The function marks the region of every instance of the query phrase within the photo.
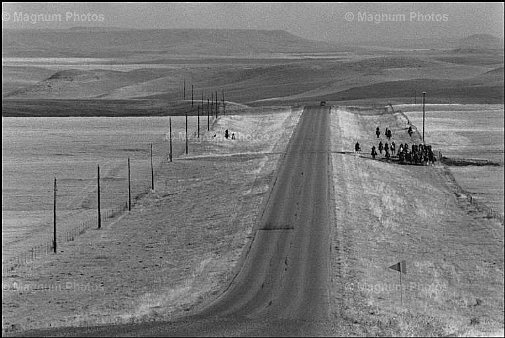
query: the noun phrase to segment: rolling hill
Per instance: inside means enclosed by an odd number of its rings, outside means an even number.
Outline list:
[[[127,72],[104,70],[80,70],[71,69],[56,72],[46,79],[35,84],[16,90],[3,96],[7,98],[32,99],[46,99],[50,98],[59,99],[81,99],[98,97],[116,89],[137,83],[141,83],[162,76],[159,71],[155,70],[142,69]]]
[[[327,52],[337,50],[336,45],[304,39],[281,30],[186,29],[160,29],[154,30],[100,29],[29,30],[3,30],[2,57],[91,57],[95,58],[122,57],[134,55],[201,55],[205,56],[214,55],[249,55],[267,53]]]
[[[504,40],[489,34],[475,34],[459,40],[458,46],[458,50],[476,50],[489,49],[504,50]]]
[[[224,90],[228,101],[251,105],[311,102],[320,100],[341,101],[404,98],[410,100],[414,92],[429,91],[431,100],[494,103],[503,103],[503,51],[488,48],[500,46],[500,39],[492,36],[474,35],[459,41],[459,45],[479,52],[456,52],[446,48],[434,51],[376,50],[372,49],[358,53],[344,52],[331,44],[304,39],[283,31],[251,30],[213,30],[191,29],[152,30],[100,29],[75,28],[64,30],[4,30],[3,48],[3,108],[9,110],[8,114],[25,114],[24,110],[34,112],[34,101],[23,105],[22,101],[51,100],[51,104],[40,104],[40,115],[57,100],[67,100],[61,113],[72,104],[78,105],[85,114],[100,114],[99,103],[84,112],[91,101],[112,101],[107,114],[114,115],[114,110],[128,100],[142,100],[174,104],[182,99],[182,83],[194,85],[197,101],[204,92],[205,98],[216,91]],[[153,113],[151,103],[136,107],[141,111]]]

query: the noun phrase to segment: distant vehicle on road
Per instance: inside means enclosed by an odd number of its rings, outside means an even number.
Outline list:
[[[326,101],[321,101],[320,104],[320,106],[326,106]]]

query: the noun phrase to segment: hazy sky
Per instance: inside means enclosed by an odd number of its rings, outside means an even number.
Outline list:
[[[503,37],[504,15],[504,3],[329,3],[94,3],[2,3],[2,28],[64,28],[76,26],[87,26],[138,28],[225,28],[252,29],[281,29],[306,38],[330,41],[342,41],[357,40],[362,41],[413,38],[462,37],[479,33],[487,33]]]

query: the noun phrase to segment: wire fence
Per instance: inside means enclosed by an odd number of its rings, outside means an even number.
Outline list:
[[[109,207],[100,207],[100,227],[102,227],[125,211],[129,209],[128,202],[117,204],[117,199],[125,197],[116,195],[117,189],[117,182],[110,178],[117,175],[112,172],[100,178],[101,184],[101,195],[108,195],[102,203],[109,204]],[[54,247],[53,238],[48,238],[42,243],[23,250],[13,256],[10,255],[6,260],[2,260],[2,275],[10,273],[19,267],[25,266],[34,261],[50,254],[54,254]],[[63,225],[58,226],[58,230],[56,234],[56,244],[57,250],[62,244],[74,241],[80,235],[91,229],[99,229],[98,214],[92,216],[87,216],[84,221],[80,220],[74,220],[70,217],[64,217]],[[137,169],[133,176],[135,177],[135,187],[132,187],[132,193],[130,203],[132,208],[140,197],[148,193],[151,189],[151,171],[149,165],[141,162],[149,162],[144,159],[137,163]],[[165,161],[166,156],[165,151],[163,151],[156,159],[160,161],[157,166],[158,168]],[[95,200],[97,191],[98,190],[94,189],[92,195]],[[105,194],[103,190],[109,187],[111,191]],[[93,204],[98,202],[94,200]]]
[[[461,187],[457,182],[454,176],[446,166],[445,171],[446,175],[452,183],[455,188],[458,195],[462,197],[464,196],[469,203],[474,206],[480,211],[486,214],[487,217],[496,219],[504,225],[504,214],[494,209],[483,202],[472,196],[472,194]],[[448,159],[442,155],[442,154],[439,150],[439,159],[440,163],[445,164],[443,159]]]
[[[472,194],[462,188],[456,181],[453,175],[446,169],[446,174],[453,183],[458,194],[462,196],[466,196],[467,201],[478,209],[486,214],[488,218],[492,218],[496,219],[502,223],[503,226],[504,222],[504,214],[495,210],[493,208],[473,197]],[[443,156],[442,152],[438,151],[437,157],[438,163],[450,165],[448,158]],[[408,118],[405,113],[400,110],[395,111],[404,117],[409,125],[413,125]]]
[[[2,275],[12,273],[16,268],[25,266],[34,261],[41,258],[54,253],[53,239],[49,238],[42,243],[23,250],[8,258],[2,261]],[[148,165],[149,159],[144,157],[141,161],[137,161],[136,166],[132,171],[132,183],[135,182],[135,187],[132,186],[130,205],[132,208],[140,198],[151,191],[151,167]],[[85,221],[76,221],[76,226],[70,217],[66,219],[64,229],[59,229],[57,233],[57,249],[63,244],[74,241],[77,237],[92,229],[98,229],[98,217],[95,213],[94,217],[89,216]],[[113,204],[118,197],[115,192],[117,192],[117,187],[113,187],[117,174],[116,170],[126,170],[125,164],[113,168],[101,178],[104,189],[108,187],[111,189],[110,196],[103,196],[108,204]],[[101,226],[107,225],[107,222],[112,221],[129,209],[128,202],[107,208],[101,208],[100,216]],[[164,145],[155,157],[156,162],[153,167],[155,171],[168,163],[168,148]],[[180,145],[174,148],[174,156],[178,156],[184,154],[184,148]],[[194,118],[193,119],[193,126],[188,130],[188,134],[197,134]],[[213,115],[210,121],[212,128],[216,122],[217,118]],[[93,195],[93,200],[92,205],[96,202]],[[96,195],[96,189],[93,193]]]
[[[80,220],[72,219],[73,216],[68,217],[63,216],[62,223],[57,220],[56,246],[58,250],[62,244],[74,241],[79,236],[92,229],[97,229],[106,225],[129,209],[128,202],[117,203],[117,198],[121,199],[125,197],[118,194],[118,185],[124,184],[123,181],[129,178],[122,178],[122,181],[118,181],[116,170],[126,170],[126,163],[119,166],[113,166],[109,173],[106,172],[100,179],[101,183],[100,194],[104,199],[101,204],[100,213],[100,224],[98,220],[98,209],[94,216],[84,216],[80,213]],[[47,235],[46,240],[39,244],[23,250],[13,256],[9,255],[7,259],[2,261],[2,275],[12,273],[15,269],[26,265],[55,252],[53,239]],[[140,197],[151,191],[151,170],[149,164],[149,160],[144,158],[136,163],[135,172],[131,175],[135,184],[132,188],[131,194],[130,207],[133,207]],[[97,191],[95,188],[91,193],[87,191],[84,192],[83,198],[88,199],[91,197],[90,203],[98,208],[97,200]],[[156,158],[159,162],[156,167],[159,167],[166,159],[166,151],[162,151]],[[94,207],[81,209],[81,211],[92,211]],[[68,196],[62,195],[63,199]]]
[[[46,242],[26,250],[4,262],[2,262],[2,275],[13,271],[17,268],[24,266],[32,262],[49,254],[54,254],[53,240],[47,240]],[[97,229],[98,219],[97,217],[95,218],[91,218],[81,222],[77,225],[66,231],[62,232],[57,240],[57,246],[61,245],[61,244],[73,241],[80,235],[91,229]],[[125,204],[117,207],[104,210],[101,213],[101,217],[102,225],[106,224],[107,221],[111,221],[128,209],[128,205],[126,202]]]

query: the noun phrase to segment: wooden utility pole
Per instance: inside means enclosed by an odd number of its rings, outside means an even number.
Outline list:
[[[226,113],[225,108],[225,103],[224,90],[222,90],[222,99],[223,111],[223,115],[227,114]]]
[[[414,105],[418,104],[417,103],[417,97],[415,89],[414,91]]]
[[[218,92],[218,91],[215,92],[215,96],[216,102],[215,100],[216,108],[216,118],[218,117],[219,107]]]
[[[211,92],[210,108],[210,115],[214,115],[213,111],[214,105],[214,101],[212,100],[214,100],[213,96],[213,92]]]
[[[100,168],[98,164],[97,169],[97,203],[98,229],[102,228],[101,227],[101,219],[100,200]]]
[[[53,195],[54,193],[53,210],[53,250],[56,255],[57,249],[57,243],[56,223],[56,199],[57,185],[57,181],[55,176],[54,181],[54,190]]]
[[[200,131],[200,107],[198,104],[197,109],[197,136],[199,139]]]
[[[154,185],[154,178],[153,161],[153,152],[152,150],[153,146],[151,142],[150,147],[150,155],[151,173],[151,178],[152,188],[153,192],[155,188]]]
[[[131,211],[131,180],[130,163],[130,159],[128,156],[128,210]]]
[[[185,100],[185,92],[186,88],[185,85],[185,81],[184,79],[183,90],[183,100]]]
[[[202,90],[201,97],[201,104],[202,110],[203,112],[204,102],[204,94]]]
[[[187,111],[185,114],[186,129],[185,138],[186,139],[185,146],[185,153],[188,154],[188,122]]]
[[[209,104],[209,100],[207,97],[207,119],[208,131],[210,131],[210,111]]]
[[[169,118],[169,138],[170,136],[169,145],[169,159],[171,163],[172,161],[172,156],[173,158],[172,149],[172,133],[171,122],[171,118]]]
[[[423,97],[422,95],[423,112],[423,137],[422,135],[423,141],[423,145],[425,141],[425,98],[426,92],[423,91],[422,93]]]
[[[191,88],[192,92],[191,90],[192,104],[192,108],[193,106],[193,88],[194,88],[192,83]]]

